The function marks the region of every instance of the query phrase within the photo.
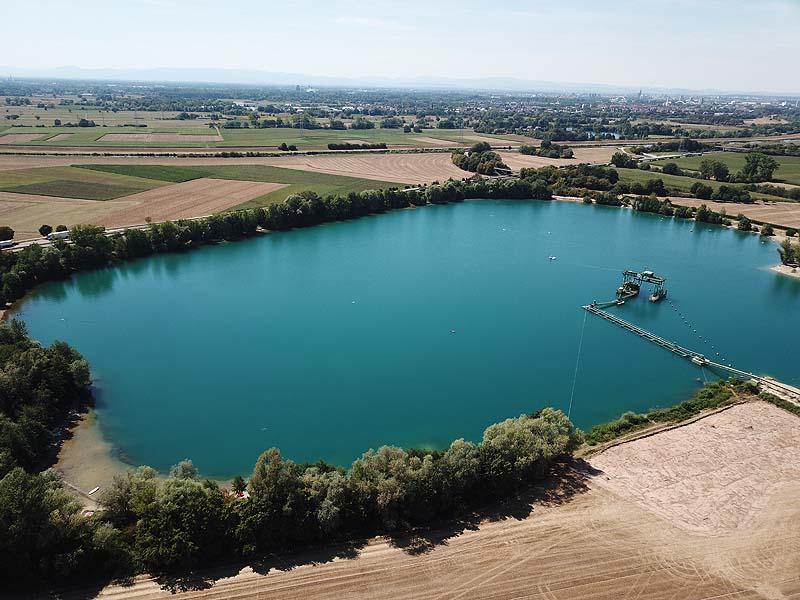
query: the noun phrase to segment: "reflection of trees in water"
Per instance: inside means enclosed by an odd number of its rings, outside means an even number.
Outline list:
[[[773,293],[778,294],[782,297],[787,299],[796,300],[800,299],[800,278],[791,277],[780,274],[775,274],[773,280],[771,288]]]
[[[41,298],[50,301],[54,301],[58,302],[66,299],[69,287],[73,282],[69,280],[65,282],[55,282],[42,285],[36,292],[36,295]]]
[[[89,298],[95,298],[107,293],[113,288],[114,281],[118,276],[118,271],[114,268],[107,268],[101,270],[88,272],[77,276],[72,280],[74,282],[75,288],[82,297]]]

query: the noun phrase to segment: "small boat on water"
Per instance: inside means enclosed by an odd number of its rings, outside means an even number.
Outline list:
[[[649,298],[650,302],[658,302],[667,296],[667,292],[666,289],[660,288],[652,293]]]
[[[548,259],[552,261],[557,259],[557,257],[555,256],[549,256]]]

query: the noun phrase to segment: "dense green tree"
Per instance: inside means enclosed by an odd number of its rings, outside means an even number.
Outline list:
[[[728,181],[730,177],[730,173],[727,164],[721,161],[713,159],[703,159],[700,164],[700,174],[705,179],[713,179],[717,181]]]
[[[662,172],[666,174],[675,175],[683,175],[683,172],[675,162],[666,162],[662,167]]]
[[[712,187],[708,185],[704,184],[700,182],[696,182],[691,186],[690,191],[696,198],[703,199],[710,199],[712,196],[714,191]]]
[[[621,168],[636,168],[637,165],[637,161],[626,153],[624,152],[615,152],[611,159],[611,163],[616,167]]]
[[[14,230],[7,226],[0,226],[0,241],[4,241],[13,239],[14,235]]]
[[[39,585],[44,581],[62,580],[67,577],[109,575],[121,575],[130,571],[130,556],[118,530],[95,519],[81,517],[79,504],[62,488],[57,476],[51,471],[41,474],[30,474],[17,467],[0,480],[0,575],[7,584],[32,582]]]
[[[748,182],[757,182],[770,181],[774,173],[780,166],[778,162],[771,156],[761,153],[749,153],[745,155],[745,163],[741,170],[737,175],[737,179]]]
[[[748,218],[743,215],[739,215],[737,229],[741,231],[752,231],[752,223]]]
[[[38,231],[42,237],[47,237],[51,232],[52,234],[53,229],[50,225],[44,224],[38,229]]]

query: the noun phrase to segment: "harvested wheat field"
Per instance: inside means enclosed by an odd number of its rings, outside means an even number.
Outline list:
[[[182,183],[170,185],[108,201],[85,200],[0,192],[0,221],[14,228],[16,239],[38,237],[37,230],[42,223],[72,225],[80,223],[90,223],[111,227],[119,227],[144,223],[148,217],[156,221],[202,216],[225,210],[284,187],[284,184],[202,178]]]
[[[546,166],[558,166],[573,165],[583,163],[594,163],[606,164],[610,162],[612,156],[618,149],[614,147],[599,147],[573,148],[574,158],[570,159],[557,159],[521,154],[517,152],[500,152],[500,154],[506,164],[514,170],[518,170],[522,168],[540,168]]]
[[[757,201],[751,204],[726,202],[724,203],[682,197],[670,199],[674,205],[697,207],[704,204],[716,212],[720,212],[724,209],[729,216],[735,217],[740,213],[751,219],[787,227],[800,228],[800,203],[792,202],[778,202],[766,204],[761,201]]]
[[[158,133],[134,134],[124,134],[113,133],[102,136],[98,141],[107,142],[143,142],[147,143],[170,142],[211,142],[222,141],[221,137],[217,135],[205,135],[201,134],[195,135]]]
[[[800,507],[795,500],[800,488],[800,436],[797,418],[763,402],[752,402],[735,406],[674,429],[615,446],[565,472],[535,497],[523,497],[495,508],[484,523],[402,540],[376,540],[354,547],[329,549],[255,567],[232,567],[209,575],[209,589],[174,594],[141,576],[130,587],[110,586],[100,592],[99,598],[254,599],[427,599],[521,598],[555,600],[649,598],[662,600],[800,598]]]
[[[411,139],[418,144],[427,147],[454,147],[464,145],[464,143],[451,141],[423,136],[417,136],[412,138]]]
[[[333,155],[299,155],[265,159],[262,164],[308,171],[386,181],[393,181],[410,184],[429,183],[436,180],[442,181],[451,178],[460,179],[471,175],[452,164],[450,153],[400,153],[396,154],[355,154]]]
[[[44,137],[44,134],[40,133],[10,133],[0,136],[0,144],[9,145],[19,143],[23,143],[38,140]]]

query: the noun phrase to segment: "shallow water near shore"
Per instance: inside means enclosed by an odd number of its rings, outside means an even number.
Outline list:
[[[222,478],[249,473],[259,453],[273,445],[296,461],[323,459],[346,466],[368,448],[387,444],[441,448],[457,437],[478,441],[484,428],[493,422],[550,405],[565,410],[584,429],[630,410],[642,411],[683,401],[714,375],[580,309],[584,303],[612,299],[624,269],[650,269],[667,278],[668,302],[648,303],[646,294],[610,311],[658,334],[732,365],[800,386],[796,347],[800,334],[800,281],[768,270],[779,259],[774,244],[728,229],[612,208],[561,202],[476,201],[455,205],[433,206],[289,232],[138,261],[40,287],[14,311],[43,344],[60,338],[75,346],[90,361],[96,381],[97,415],[107,439],[127,462],[163,469],[189,456],[206,476]],[[583,341],[572,395],[581,334]]]

